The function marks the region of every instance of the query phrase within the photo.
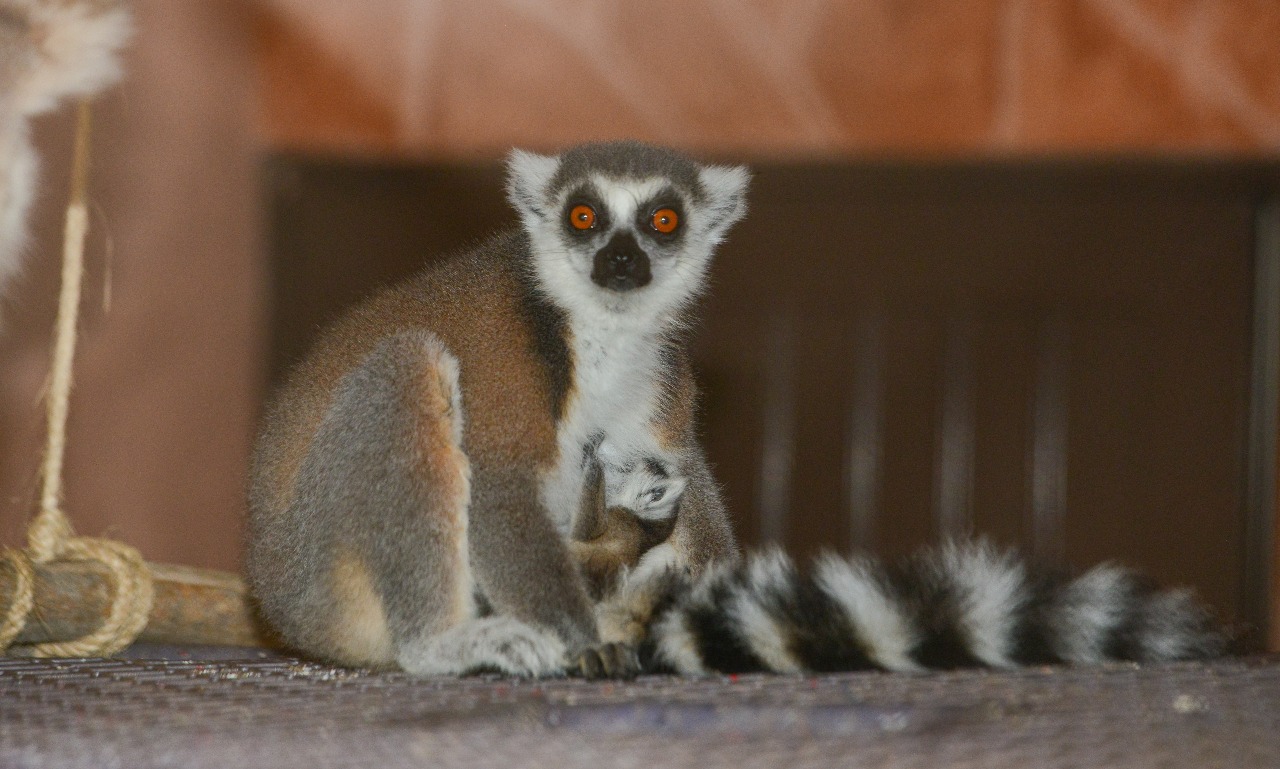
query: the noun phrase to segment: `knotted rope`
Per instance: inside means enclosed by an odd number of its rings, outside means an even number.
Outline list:
[[[67,418],[83,270],[83,258],[88,225],[86,199],[89,159],[90,112],[87,101],[79,105],[70,197],[65,220],[62,276],[47,411],[48,438],[42,469],[41,508],[28,527],[28,545],[24,551],[6,550],[1,556],[15,572],[15,590],[0,622],[0,649],[26,656],[110,656],[130,644],[146,626],[153,599],[152,574],[137,549],[115,540],[76,536],[61,506]],[[97,561],[106,567],[114,584],[114,598],[104,623],[91,634],[75,640],[11,647],[31,615],[34,608],[35,566],[53,561]]]

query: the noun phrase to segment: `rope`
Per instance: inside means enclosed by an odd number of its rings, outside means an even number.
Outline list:
[[[42,468],[41,508],[29,525],[27,551],[6,551],[0,555],[15,572],[15,591],[0,623],[0,647],[27,656],[110,656],[130,644],[145,627],[153,599],[152,574],[138,551],[122,542],[77,536],[61,507],[67,419],[83,271],[83,261],[88,222],[86,199],[89,160],[90,112],[87,101],[79,104],[70,198],[65,221],[62,280],[52,359],[52,373],[47,409],[48,440]],[[114,584],[114,596],[103,625],[88,635],[74,640],[10,648],[34,608],[34,566],[54,561],[97,561],[106,567]]]
[[[0,555],[14,573],[15,582],[14,593],[10,599],[10,603],[0,624],[0,647],[7,649],[25,626],[28,617],[34,606],[34,568],[26,554],[16,550],[6,549]]]

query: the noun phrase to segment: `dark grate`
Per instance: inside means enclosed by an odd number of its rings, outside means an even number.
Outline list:
[[[251,660],[0,660],[0,766],[42,767],[245,766],[287,767],[516,766],[589,767],[609,766],[786,767],[818,766],[951,767],[1280,767],[1280,664],[1273,660],[1229,660],[1210,665],[1118,666],[1098,670],[1040,669],[1012,672],[964,672],[915,676],[860,674],[813,677],[751,676],[689,680],[655,677],[624,683],[493,679],[417,680],[398,674],[346,670],[284,658]]]

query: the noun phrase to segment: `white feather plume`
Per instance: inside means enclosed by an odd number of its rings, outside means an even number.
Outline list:
[[[0,294],[19,268],[27,242],[27,218],[38,181],[38,160],[30,142],[28,118],[53,110],[66,99],[88,97],[119,81],[121,70],[117,54],[132,32],[128,13],[121,3],[102,0],[0,0]]]

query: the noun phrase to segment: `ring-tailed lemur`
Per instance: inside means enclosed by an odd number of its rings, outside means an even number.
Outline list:
[[[523,226],[435,265],[357,307],[324,332],[267,409],[253,460],[246,564],[264,618],[300,651],[345,664],[398,667],[415,674],[456,673],[481,668],[523,675],[559,674],[569,656],[598,643],[593,606],[567,545],[584,480],[581,448],[600,437],[623,455],[672,456],[687,484],[670,534],[644,558],[695,572],[737,556],[736,540],[692,428],[695,390],[682,342],[691,304],[702,290],[713,251],[745,211],[746,169],[699,165],[673,152],[633,142],[581,145],[554,157],[514,151],[508,160],[508,193]]]

